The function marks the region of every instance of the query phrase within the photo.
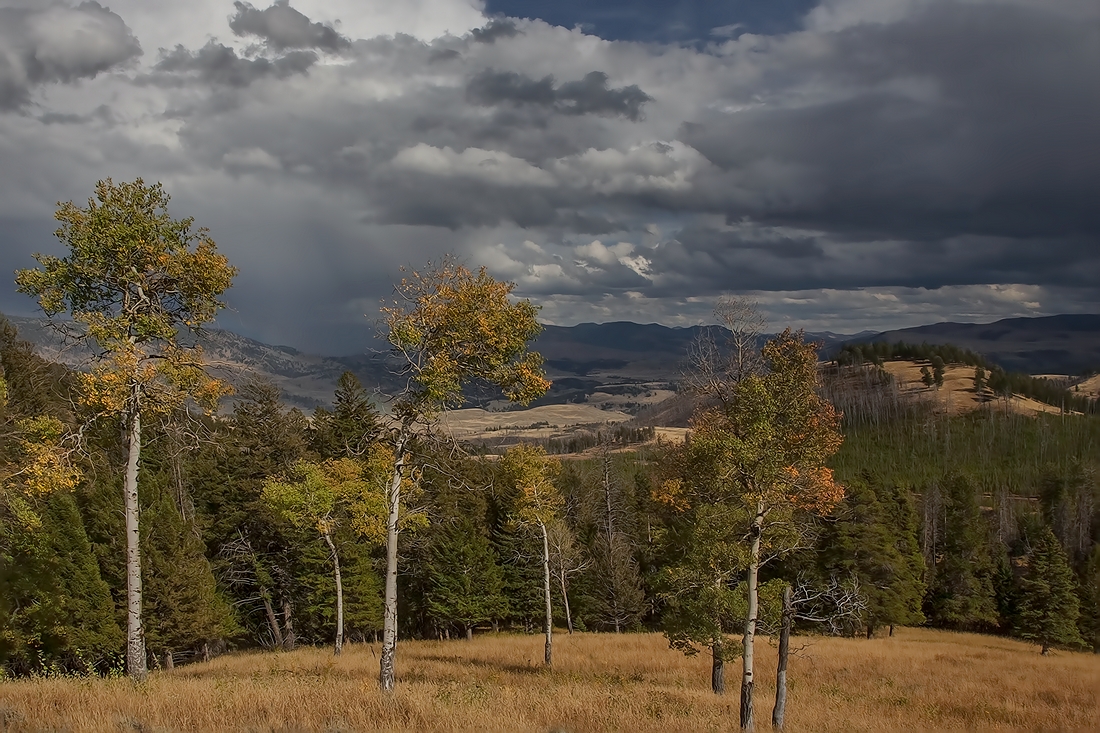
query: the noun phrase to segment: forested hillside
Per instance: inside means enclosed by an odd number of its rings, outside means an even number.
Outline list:
[[[791,517],[808,530],[761,570],[761,580],[820,586],[847,584],[864,598],[859,610],[830,627],[839,633],[869,633],[896,623],[1013,634],[1045,646],[1100,647],[1100,420],[1091,415],[1020,417],[994,408],[951,418],[901,404],[860,412],[852,406],[840,450],[829,462],[845,494],[819,515]],[[381,417],[356,379],[346,374],[330,406],[308,415],[285,407],[271,385],[255,384],[238,393],[232,414],[215,420],[177,411],[149,425],[141,466],[146,640],[151,665],[174,664],[236,648],[331,644],[335,638],[337,605],[332,548],[339,548],[345,635],[352,641],[374,639],[382,627],[383,542],[361,526],[378,510],[336,503],[322,521],[282,511],[265,488],[272,480],[303,481],[302,464],[368,459]],[[0,414],[3,491],[0,511],[0,657],[8,675],[53,671],[105,673],[120,667],[125,585],[119,505],[124,444],[116,426],[91,427],[79,451],[58,438],[81,427],[69,371],[41,360],[6,322],[0,329],[4,403]],[[684,449],[658,445],[618,453],[613,442],[549,472],[561,504],[546,526],[553,617],[562,628],[620,631],[671,628],[686,599],[674,583],[703,518],[693,500],[668,488],[685,465]],[[469,455],[423,435],[411,447],[421,468],[410,487],[401,541],[399,632],[402,636],[454,638],[493,629],[534,632],[543,615],[543,539],[525,513],[525,487],[495,457]],[[741,632],[735,609],[719,623],[722,634]],[[369,459],[361,496],[371,500]],[[740,571],[735,568],[728,587],[739,593]],[[35,482],[52,476],[49,489]]]

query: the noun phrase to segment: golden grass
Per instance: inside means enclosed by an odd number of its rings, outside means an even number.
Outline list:
[[[897,360],[883,362],[883,368],[895,378],[902,394],[915,394],[932,398],[947,414],[960,414],[974,410],[987,403],[990,398],[988,393],[980,397],[975,393],[973,385],[974,367],[957,364],[946,365],[944,373],[944,384],[938,388],[927,387],[921,381],[920,369],[924,366],[930,367],[930,362]],[[1009,409],[1018,414],[1033,415],[1041,413],[1059,414],[1061,409],[1030,398],[1015,396],[1009,400]],[[997,407],[1004,403],[997,400]]]
[[[1090,397],[1100,397],[1100,374],[1091,377],[1078,385],[1079,392]]]
[[[566,405],[548,405],[519,410],[492,412],[479,408],[466,408],[449,411],[440,418],[440,425],[443,430],[457,438],[469,439],[499,436],[503,430],[511,437],[521,436],[528,438],[546,438],[561,434],[563,429],[583,425],[601,425],[624,422],[630,420],[630,415],[620,411],[606,410],[587,404],[570,404]],[[545,424],[545,427],[532,428],[528,426]]]
[[[483,636],[471,641],[410,641],[399,643],[397,692],[389,699],[376,689],[377,661],[370,645],[351,645],[338,660],[328,650],[306,649],[290,653],[241,653],[152,675],[140,685],[121,679],[46,679],[0,682],[0,731],[352,731],[729,731],[737,728],[739,672],[736,664],[727,666],[728,693],[720,698],[709,691],[709,658],[687,658],[670,649],[659,634],[563,634],[555,638],[555,669],[542,670],[540,636]],[[1100,657],[1074,652],[1041,657],[1036,647],[1000,638],[917,629],[901,629],[895,637],[866,640],[819,638],[796,639],[792,646],[806,646],[791,663],[788,731],[987,730],[1100,730]],[[769,729],[776,650],[764,641],[759,645],[756,708],[759,731]]]

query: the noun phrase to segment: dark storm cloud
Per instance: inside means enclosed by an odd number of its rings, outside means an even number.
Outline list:
[[[647,254],[653,271],[662,274],[652,294],[672,295],[718,293],[728,290],[794,291],[820,289],[893,288],[935,288],[981,284],[1014,283],[1052,284],[1095,289],[1095,275],[1100,272],[1100,249],[1088,246],[1088,240],[1027,239],[963,236],[932,242],[850,242],[812,232],[800,232],[764,226],[748,226],[731,231],[686,228]]]
[[[471,37],[474,42],[491,44],[500,38],[510,38],[520,34],[520,32],[513,21],[505,19],[494,19],[482,28],[476,28],[471,31]]]
[[[487,0],[486,9],[488,13],[502,13],[515,17],[539,17],[551,23],[569,28],[581,26],[605,39],[680,42],[706,39],[715,27],[741,26],[745,32],[774,33],[798,28],[802,15],[816,4],[815,0],[768,0],[764,2],[716,2],[708,0],[557,0],[551,3],[540,0]]]
[[[1021,5],[934,3],[911,17],[889,24],[862,24],[817,37],[811,54],[800,52],[797,37],[789,39],[786,49],[774,48],[773,83],[764,92],[766,102],[731,113],[707,113],[683,128],[680,137],[727,173],[726,185],[752,191],[724,208],[732,218],[748,215],[775,223],[822,228],[860,238],[936,239],[962,234],[1020,237],[1100,237],[1100,149],[1096,133],[1100,124],[1100,24]],[[810,103],[789,103],[787,97],[805,96]],[[736,100],[745,90],[732,90]]]
[[[311,51],[293,51],[275,59],[261,58],[250,59],[238,56],[236,50],[212,41],[198,51],[192,52],[180,46],[164,56],[154,69],[169,80],[179,74],[193,75],[206,84],[243,88],[260,79],[272,77],[279,78],[305,73],[317,60],[317,55]]]
[[[42,8],[0,8],[0,111],[20,108],[29,102],[32,89],[40,85],[53,82],[69,83],[92,78],[142,54],[141,46],[121,17],[93,0],[74,7],[47,5]]]
[[[268,46],[279,51],[289,49],[314,49],[336,52],[348,47],[350,42],[333,29],[320,23],[311,22],[309,18],[289,5],[289,0],[277,0],[273,5],[261,11],[246,2],[234,2],[237,13],[230,18],[230,28],[237,36],[254,35],[264,39]]]
[[[559,279],[525,283],[530,292],[636,289],[664,297],[705,296],[731,288],[782,291],[812,288],[933,288],[981,283],[1049,283],[1085,287],[1100,275],[1096,218],[1097,147],[1092,142],[1099,96],[1081,93],[1096,82],[1094,25],[1032,7],[932,5],[894,21],[731,41],[715,56],[654,57],[639,48],[611,47],[595,60],[620,77],[624,68],[654,66],[634,84],[611,89],[608,73],[552,65],[565,84],[523,62],[524,54],[549,43],[544,29],[525,26],[523,43],[468,44],[459,56],[453,36],[428,43],[400,35],[356,42],[345,66],[327,67],[310,78],[312,123],[283,119],[257,104],[231,117],[194,117],[180,134],[197,156],[233,172],[263,168],[291,172],[327,188],[354,189],[370,203],[360,220],[375,225],[444,229],[465,238],[473,231],[512,227],[539,242],[585,236],[635,243],[649,269],[615,265],[603,273],[564,266]],[[341,92],[365,78],[387,86],[378,99],[360,101]],[[531,268],[553,265],[521,252],[513,258]],[[650,221],[663,221],[663,236],[644,234]],[[674,71],[695,63],[701,71],[680,76]],[[484,69],[456,85],[470,67]]]
[[[552,109],[559,114],[576,115],[592,114],[625,118],[635,122],[642,118],[642,106],[653,99],[636,85],[614,89],[608,88],[608,75],[600,71],[589,72],[582,80],[567,82],[555,88],[555,79],[549,75],[537,80],[515,72],[503,72],[487,69],[472,78],[467,86],[467,99],[473,104],[492,106],[507,103],[515,105],[534,105]]]

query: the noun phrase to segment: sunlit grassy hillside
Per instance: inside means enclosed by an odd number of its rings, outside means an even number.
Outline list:
[[[656,634],[556,636],[555,669],[542,670],[540,636],[484,636],[471,641],[410,641],[399,644],[398,691],[391,700],[376,691],[377,649],[354,644],[337,660],[329,650],[305,649],[290,653],[247,653],[154,674],[140,685],[121,679],[44,679],[0,682],[0,730],[133,731],[355,731],[712,731],[736,729],[738,673],[730,668],[727,695],[718,698],[709,691],[709,658],[684,658]],[[1043,658],[1034,646],[999,638],[917,629],[900,629],[895,637],[872,639],[796,638],[799,655],[791,662],[788,731],[979,730],[1100,730],[1100,656],[1062,652]],[[757,714],[760,731],[769,729],[776,650],[764,643],[758,651]]]

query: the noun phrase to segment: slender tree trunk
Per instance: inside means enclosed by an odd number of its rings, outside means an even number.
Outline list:
[[[141,444],[140,402],[141,392],[140,386],[134,384],[128,426],[128,457],[124,483],[126,552],[126,590],[127,620],[126,669],[129,677],[142,681],[147,675],[147,665],[145,643],[142,624],[142,585],[140,551],[138,472]]]
[[[761,536],[763,524],[764,508],[763,502],[758,502],[756,514],[752,525],[750,557],[747,573],[747,584],[748,606],[743,643],[743,671],[740,706],[740,726],[742,730],[750,731],[754,730],[753,703],[753,692],[754,678],[753,673],[754,647],[758,610],[758,578]]]
[[[276,648],[282,648],[284,644],[283,635],[272,605],[269,592],[267,589],[261,586],[261,595],[266,617],[273,635]]]
[[[545,638],[544,661],[547,667],[552,665],[552,628],[553,620],[552,616],[551,585],[549,557],[549,546],[547,529],[544,523],[539,522],[542,533],[544,556],[543,555],[545,620],[544,626]]]
[[[466,626],[466,637],[467,641],[473,641],[473,625],[471,624]]]
[[[712,691],[716,694],[721,695],[725,693],[724,674],[724,644],[720,641],[716,641],[712,646]]]
[[[323,537],[331,552],[334,565],[334,570],[337,600],[337,625],[334,654],[339,656],[342,651],[344,636],[344,612],[343,593],[341,572],[337,550],[331,538],[330,534],[326,532]]]
[[[289,597],[283,596],[283,624],[284,628],[283,641],[283,646],[286,651],[293,651],[296,647],[296,636],[293,623],[293,609]]]
[[[395,659],[397,635],[397,552],[400,493],[404,460],[404,453],[407,427],[403,426],[395,444],[395,464],[388,497],[387,544],[387,561],[384,597],[384,623],[382,649],[380,662],[379,685],[384,692],[392,692],[395,685]]]
[[[784,725],[787,694],[787,671],[789,652],[789,643],[793,614],[792,591],[788,584],[783,590],[782,599],[782,611],[778,655],[775,703],[772,716],[772,724],[775,729],[782,730]]]
[[[565,609],[568,633],[573,634],[573,625],[567,590],[564,566],[562,566],[562,573],[560,577],[560,583],[563,599],[563,604]]]
[[[725,693],[724,674],[724,644],[721,636],[722,632],[722,626],[721,613],[717,612],[715,621],[720,635],[711,646],[712,656],[712,691],[716,694],[721,695]],[[715,583],[716,589],[720,591],[723,585],[723,580],[720,576],[715,578]]]
[[[621,632],[617,592],[618,588],[615,567],[612,489],[610,475],[610,457],[608,453],[603,456],[603,479],[606,509],[606,535],[608,559],[608,571],[610,575],[611,585],[612,619],[615,633],[617,634]]]

